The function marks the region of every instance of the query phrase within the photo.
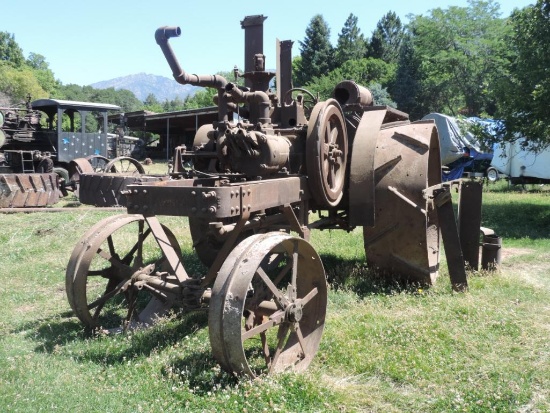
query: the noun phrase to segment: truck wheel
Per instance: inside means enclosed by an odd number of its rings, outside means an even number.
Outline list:
[[[54,174],[55,173],[59,176],[60,180],[62,180],[66,183],[70,182],[69,181],[69,174],[67,170],[63,168],[59,167],[54,167],[53,170]]]
[[[491,167],[486,170],[486,175],[489,182],[496,182],[498,179],[499,181],[499,175],[498,171],[494,168]]]

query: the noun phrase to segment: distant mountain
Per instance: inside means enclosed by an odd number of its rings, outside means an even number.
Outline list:
[[[125,89],[132,91],[139,100],[144,101],[149,94],[154,94],[158,101],[163,102],[166,100],[173,100],[177,97],[183,100],[188,96],[194,94],[200,87],[189,85],[181,85],[174,80],[166,77],[143,73],[139,73],[91,84],[91,86],[97,89],[106,89],[112,87],[116,90]]]

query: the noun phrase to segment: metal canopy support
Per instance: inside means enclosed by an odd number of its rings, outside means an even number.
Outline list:
[[[170,118],[167,118],[166,121],[166,129],[167,133],[166,134],[167,138],[166,149],[166,159],[169,160],[170,158],[170,153],[169,155],[170,149]]]

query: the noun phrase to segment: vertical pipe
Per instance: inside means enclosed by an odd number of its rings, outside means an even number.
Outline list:
[[[263,23],[267,17],[260,15],[254,15],[250,16],[246,16],[242,22],[241,20],[241,26],[245,31],[245,68],[244,66],[245,73],[254,71],[254,56],[257,54],[263,54]],[[245,86],[252,89],[252,80],[247,78],[245,81]]]
[[[283,99],[288,91],[292,88],[292,48],[293,42],[289,40],[281,41],[277,40],[277,89],[278,101],[282,104],[289,104],[293,101],[290,93],[283,103]]]

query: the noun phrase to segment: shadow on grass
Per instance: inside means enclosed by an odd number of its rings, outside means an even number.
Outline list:
[[[101,334],[88,330],[77,320],[72,317],[72,312],[66,312],[49,318],[36,320],[22,325],[12,332],[18,334],[24,333],[26,337],[38,343],[35,348],[35,352],[48,353],[59,353],[66,346],[76,343],[90,341],[85,347],[70,356],[77,360],[85,360],[105,364],[116,364],[135,357],[149,356],[154,350],[162,349],[173,345],[184,337],[194,333],[207,326],[207,313],[203,311],[195,311],[184,314],[175,314],[170,318],[164,319],[150,328],[127,333]],[[116,340],[115,337],[123,337],[123,340]]]
[[[162,374],[166,377],[185,385],[195,394],[202,396],[206,395],[214,389],[227,388],[231,388],[239,383],[241,379],[220,369],[218,364],[213,357],[211,351],[199,351],[178,359],[162,370]]]
[[[329,254],[321,254],[321,258],[326,272],[328,284],[335,290],[344,289],[353,292],[361,297],[376,294],[389,295],[397,293],[407,292],[416,293],[419,287],[427,287],[403,278],[397,278],[393,275],[388,275],[368,267],[366,262],[362,259],[343,259],[335,255]]]
[[[154,351],[158,351],[172,346],[184,338],[193,334],[207,326],[207,313],[204,311],[195,311],[183,314],[175,314],[170,318],[162,320],[157,324],[149,328],[119,335],[123,340],[111,340],[112,335],[107,335],[98,338],[99,344],[90,346],[85,350],[80,352],[75,358],[79,360],[91,361],[95,363],[112,365],[122,363],[130,359],[138,357],[148,357]],[[102,339],[104,338],[110,341],[102,345]]]
[[[546,205],[526,203],[512,203],[484,204],[482,209],[483,219],[483,225],[494,230],[496,234],[504,238],[517,238],[546,239],[550,238],[550,208]]]
[[[23,324],[11,332],[17,334],[25,334],[25,337],[41,343],[34,350],[38,352],[45,352],[49,353],[53,352],[59,347],[75,341],[82,341],[89,337],[90,333],[86,331],[82,324],[76,320],[70,319],[73,313],[69,311],[57,315],[46,318],[34,320]]]

